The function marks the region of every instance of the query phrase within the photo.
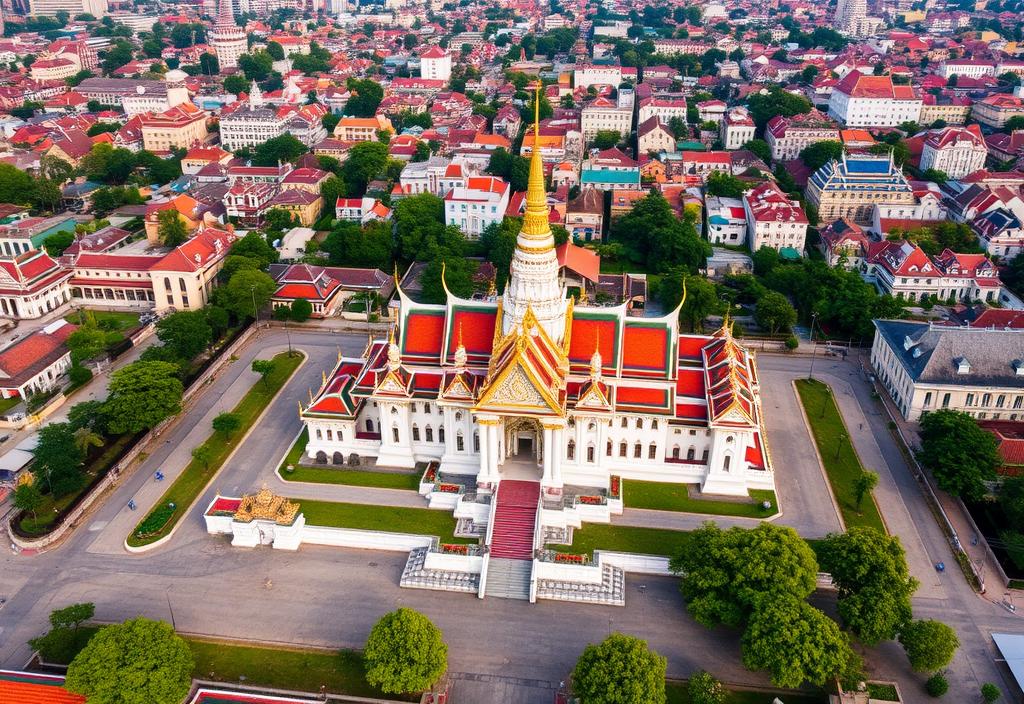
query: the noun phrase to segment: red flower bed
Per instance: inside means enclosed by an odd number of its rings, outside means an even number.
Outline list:
[[[469,545],[453,544],[442,544],[440,547],[442,553],[446,554],[467,555],[469,554]]]
[[[461,489],[461,485],[457,484],[443,483],[437,486],[437,490],[444,493],[459,493]]]
[[[587,561],[587,555],[575,554],[556,553],[555,558],[555,563],[585,564]]]
[[[596,496],[578,496],[579,503],[591,505],[601,505],[603,502],[602,497]]]
[[[612,476],[610,486],[610,496],[614,498],[619,498],[620,494],[621,485],[620,476]]]

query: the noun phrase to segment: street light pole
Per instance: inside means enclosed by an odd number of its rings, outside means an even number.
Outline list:
[[[255,287],[253,284],[250,288],[254,310],[254,314],[256,331],[258,332],[259,327],[258,314],[258,309],[256,304],[255,293]]]
[[[816,345],[814,337],[815,333],[815,327],[817,316],[817,312],[812,313],[810,337],[812,348],[812,355],[808,378],[809,380],[813,379],[813,369],[816,352]]]

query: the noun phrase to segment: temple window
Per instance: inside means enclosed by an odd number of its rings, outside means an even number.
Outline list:
[[[593,444],[589,444],[587,448],[587,462],[592,464],[595,460],[595,449]]]
[[[480,450],[479,434],[474,432],[473,439],[473,446],[474,452],[479,452]]]
[[[464,438],[461,432],[457,433],[456,440],[456,447],[457,451],[464,451]]]
[[[592,422],[590,423],[589,423],[587,428],[588,432],[595,432],[596,430],[596,424]]]
[[[622,428],[626,428],[628,427],[628,423],[627,418],[623,417],[621,420],[621,426]]]
[[[575,422],[573,418],[569,418],[567,424],[569,428],[574,428],[575,426]]]
[[[695,459],[695,449],[692,445],[687,451],[687,455],[686,460],[691,461]]]
[[[672,451],[672,459],[679,459],[680,455],[680,448],[678,445],[674,445]]]
[[[393,415],[397,415],[398,413],[397,407],[392,406],[391,410],[391,414]]]
[[[415,424],[413,424],[412,429],[412,438],[415,442],[420,440],[420,434],[419,427]]]
[[[427,425],[425,428],[425,437],[427,442],[433,442],[433,430],[431,426]]]
[[[333,438],[333,434],[331,429],[327,429],[326,434],[327,440],[332,442]]]
[[[393,426],[392,430],[393,440],[395,443],[399,443],[400,439],[399,430],[397,426]]]
[[[727,454],[724,458],[723,464],[723,468],[725,472],[729,472],[731,464],[731,455]]]
[[[657,418],[652,420],[651,429],[653,430],[657,430],[658,428],[658,422]]]
[[[415,402],[414,402],[410,404],[410,410],[412,413],[416,413],[416,406]]]
[[[320,428],[317,428],[315,431],[316,439],[321,441],[322,437],[322,432]]]
[[[367,419],[365,423],[367,432],[374,432],[374,425],[372,419]]]
[[[608,457],[612,456],[613,452],[613,444],[611,440],[610,439],[607,443],[606,448],[606,453]]]
[[[709,450],[705,449],[702,454],[702,462],[706,464],[708,460]]]
[[[639,417],[636,421],[636,429],[641,430],[643,429],[643,420]]]
[[[455,418],[456,422],[461,422],[462,418],[462,413],[458,411],[455,415]]]
[[[648,454],[648,459],[656,459],[657,451],[656,444],[653,443],[649,445]]]
[[[640,459],[642,455],[642,447],[640,443],[636,443],[634,446],[634,458]]]
[[[439,442],[444,443],[445,441],[445,431],[443,426],[438,428],[438,434]]]
[[[567,459],[571,461],[575,459],[575,441],[570,440],[567,446]]]
[[[619,446],[619,457],[627,457],[627,442],[621,442]]]

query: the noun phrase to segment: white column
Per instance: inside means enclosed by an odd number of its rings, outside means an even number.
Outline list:
[[[489,425],[478,424],[478,430],[480,441],[480,452],[479,479],[484,480],[488,476],[489,462],[489,455],[495,450],[490,446],[489,437]]]
[[[489,440],[489,446],[495,450],[488,452],[488,461],[489,469],[488,473],[493,480],[497,479],[498,455],[497,449],[498,447],[498,428],[496,424],[491,424],[486,426]]]
[[[543,440],[542,453],[542,464],[543,468],[542,485],[548,486],[551,482],[552,454],[553,450],[551,439],[553,434],[551,429],[545,426],[542,430]]]
[[[555,428],[549,432],[550,438],[550,445],[545,444],[546,456],[550,457],[550,482],[552,487],[560,491],[563,486],[561,471],[562,449],[563,432],[562,428]],[[577,443],[577,452],[580,450],[579,443]]]

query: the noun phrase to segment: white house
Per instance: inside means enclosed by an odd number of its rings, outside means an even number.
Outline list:
[[[486,227],[493,223],[501,223],[509,203],[510,191],[509,184],[499,177],[470,177],[464,186],[455,187],[444,196],[444,217],[447,224],[459,227],[468,238],[478,238]]]

